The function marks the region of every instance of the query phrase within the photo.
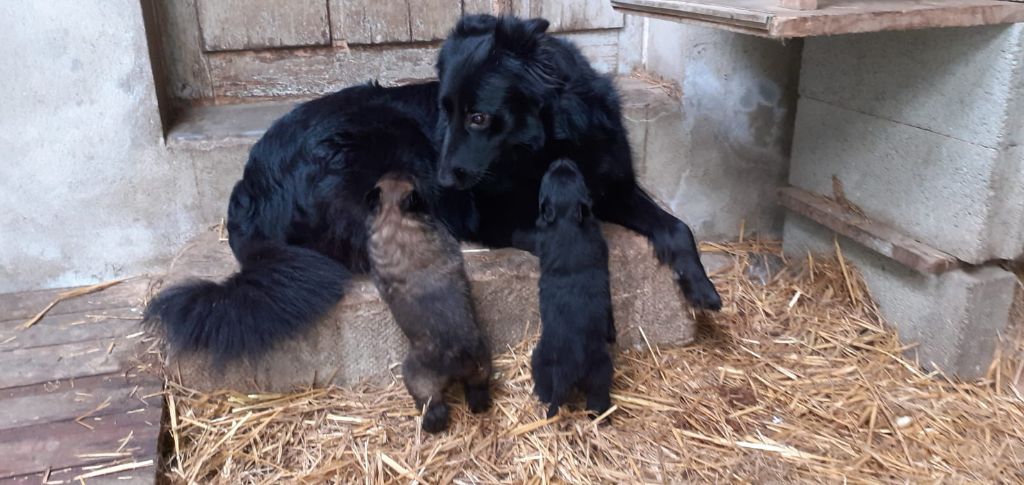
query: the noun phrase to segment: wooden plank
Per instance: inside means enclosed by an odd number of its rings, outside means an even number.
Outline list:
[[[0,430],[64,421],[73,421],[84,417],[86,421],[91,418],[133,412],[162,405],[162,396],[149,396],[162,388],[162,380],[157,376],[137,375],[126,376],[121,372],[78,379],[68,379],[40,384],[0,390]]]
[[[322,0],[199,0],[197,5],[204,50],[208,52],[216,51],[323,45],[329,45],[330,39],[327,4]]]
[[[96,293],[86,295],[61,302],[48,312],[46,316],[52,316],[76,313],[96,313],[103,310],[131,306],[141,306],[150,281],[145,278],[134,278]],[[0,322],[8,322],[14,320],[25,320],[34,316],[68,288],[52,289],[6,294],[0,294]]]
[[[402,42],[409,42],[412,38],[409,5],[407,0],[394,1],[368,0],[330,0],[331,21],[334,40],[345,41],[349,44],[380,44]]]
[[[833,200],[793,187],[789,187],[779,190],[780,203],[789,210],[808,218],[832,230],[906,266],[923,273],[940,273],[960,266],[960,261],[954,257],[917,241],[884,224],[874,221],[845,209]]]
[[[305,49],[286,51],[281,50],[257,52],[250,51],[210,54],[209,59],[210,72],[215,81],[216,96],[223,97],[309,96],[331,92],[353,84],[364,83],[374,78],[385,84],[431,79],[435,76],[435,65],[438,47],[401,45],[397,46],[357,46],[350,49]]]
[[[58,380],[94,376],[119,372],[127,368],[129,363],[140,354],[139,347],[140,336],[130,336],[130,339],[126,337],[107,338],[52,346],[13,350],[0,353],[0,388],[6,388],[38,384]]]
[[[455,25],[462,13],[462,0],[408,0],[411,26],[411,41],[427,41],[442,40]]]
[[[1005,24],[1024,21],[1024,4],[995,0],[847,0],[822,2],[816,10],[793,10],[782,7],[777,0],[714,0],[692,1],[664,0],[610,0],[616,9],[623,12],[708,26],[773,38],[805,37],[896,30]]]
[[[39,323],[27,329],[17,328],[22,320],[13,320],[0,323],[0,353],[14,350],[48,346],[125,336],[142,330],[141,321],[141,308],[129,308],[102,310],[96,313],[49,316]]]
[[[620,28],[624,26],[624,16],[614,10],[608,0],[575,0],[571,1],[559,0],[531,0],[529,4],[529,12],[516,11],[515,13],[523,17],[543,17],[550,22],[549,32],[569,32],[601,29]]]
[[[110,464],[127,460],[156,460],[162,406],[152,406],[142,411],[96,417],[86,421],[87,427],[74,420],[36,425],[4,430],[0,435],[0,479],[42,472],[49,468],[60,469],[95,464]],[[124,454],[112,457],[111,452]]]
[[[818,8],[818,4],[817,0],[779,0],[779,6],[786,9],[803,10],[814,10]]]

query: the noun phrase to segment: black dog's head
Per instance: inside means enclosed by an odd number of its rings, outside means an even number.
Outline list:
[[[437,180],[445,187],[470,188],[489,175],[498,175],[500,168],[495,165],[501,160],[522,160],[541,150],[546,142],[546,121],[542,114],[564,80],[559,78],[557,64],[560,50],[573,49],[545,33],[549,23],[543,19],[523,20],[511,17],[499,18],[487,15],[475,15],[462,18],[444,43],[437,65],[440,84],[441,129],[442,147]]]
[[[545,174],[541,183],[539,199],[539,216],[537,222],[538,227],[547,227],[558,221],[570,221],[577,224],[590,220],[592,216],[592,202],[583,176],[574,162],[566,159],[560,159],[553,163]]]

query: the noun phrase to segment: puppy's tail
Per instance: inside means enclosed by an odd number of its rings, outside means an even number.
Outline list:
[[[221,283],[201,280],[187,282],[164,290],[148,304],[143,319],[148,322],[157,317],[173,350],[180,351],[195,350],[209,352],[217,365],[241,357],[257,356],[279,341],[292,336],[309,326],[325,313],[342,297],[345,283],[351,278],[351,273],[341,264],[315,251],[275,241],[251,243],[240,253],[241,270]]]

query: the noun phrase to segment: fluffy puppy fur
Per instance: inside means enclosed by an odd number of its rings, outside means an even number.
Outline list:
[[[561,159],[552,165],[541,183],[536,253],[540,258],[541,274],[539,282],[542,335],[532,355],[531,363],[535,394],[544,402],[549,403],[548,418],[556,415],[572,389],[577,388],[586,395],[586,406],[595,416],[610,408],[610,388],[614,367],[607,347],[615,340],[607,264],[608,250],[597,221],[591,214],[591,201],[582,176],[573,162]]]
[[[537,212],[536,201],[541,178],[553,161],[563,157],[577,162],[593,198],[596,217],[637,231],[650,239],[660,260],[671,266],[686,297],[697,308],[719,310],[721,299],[705,273],[691,229],[681,221],[658,206],[636,183],[627,134],[622,122],[619,98],[610,79],[595,72],[574,44],[546,33],[547,20],[479,15],[464,17],[444,43],[438,62],[440,85],[439,98],[442,111],[438,127],[441,143],[438,179],[443,186],[469,190],[480,216],[479,238],[491,245],[531,248],[530,233]]]
[[[448,428],[449,410],[444,400],[444,390],[454,382],[462,382],[469,407],[473,413],[485,411],[490,405],[489,384],[491,357],[484,337],[476,322],[459,244],[447,230],[425,213],[426,206],[415,190],[414,180],[407,176],[388,174],[382,178],[368,196],[369,205],[376,208],[370,221],[369,252],[373,278],[391,313],[409,341],[410,350],[403,364],[403,376],[406,387],[420,409],[426,406],[421,427],[427,432],[436,433]]]

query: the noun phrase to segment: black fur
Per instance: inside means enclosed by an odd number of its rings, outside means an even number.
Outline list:
[[[436,117],[437,83],[431,83],[398,88],[385,88],[375,85],[358,86],[303,104],[276,122],[252,149],[242,178],[231,194],[227,226],[231,247],[242,270],[222,283],[194,281],[162,291],[147,308],[146,321],[158,317],[174,350],[208,350],[221,363],[239,357],[259,355],[280,340],[298,333],[326,312],[340,299],[351,274],[368,272],[366,218],[370,214],[362,199],[384,173],[397,170],[411,173],[428,182],[436,171],[436,152],[431,138]],[[429,182],[422,194],[433,204],[453,206]],[[453,229],[465,232],[460,223],[472,224],[472,216],[448,218],[458,222]]]
[[[305,103],[276,122],[252,149],[243,176],[231,195],[227,220],[231,246],[243,270],[225,283],[193,282],[165,291],[147,310],[147,320],[158,317],[177,349],[208,349],[221,360],[258,355],[279,340],[303,330],[340,298],[350,274],[368,272],[365,195],[383,173],[400,170],[413,175],[430,210],[461,240],[471,240],[494,247],[515,246],[530,249],[540,180],[552,161],[563,156],[577,161],[591,191],[596,215],[644,234],[652,241],[659,259],[672,267],[686,296],[698,308],[718,309],[721,301],[702,267],[690,228],[661,209],[637,186],[617,95],[611,81],[595,72],[573,44],[546,34],[547,21],[483,16],[463,17],[445,42],[437,65],[440,81],[395,88],[360,85]],[[286,248],[275,262],[247,256],[263,247]],[[305,312],[268,313],[264,306],[278,309],[302,306]],[[311,296],[301,280],[313,278],[320,292]],[[274,303],[252,304],[254,293]],[[295,261],[301,253],[303,263],[289,266],[281,261]]]
[[[613,365],[607,345],[615,341],[615,329],[612,314],[608,267],[608,250],[597,221],[591,214],[592,203],[582,176],[573,161],[561,160],[554,163],[543,179],[541,186],[536,241],[541,270],[539,283],[542,335],[532,354],[531,365],[535,392],[543,402],[549,403],[548,418],[556,415],[572,389],[577,388],[587,395],[587,409],[598,416],[609,408]]]
[[[438,126],[441,150],[438,178],[441,185],[471,192],[481,224],[475,238],[489,245],[531,248],[530,234],[536,215],[537,190],[543,175],[552,161],[565,157],[578,163],[593,197],[595,214],[602,220],[617,223],[649,237],[660,260],[673,268],[685,295],[697,308],[718,310],[722,304],[700,261],[696,243],[688,226],[656,205],[636,183],[626,131],[622,123],[619,99],[611,80],[595,72],[573,43],[546,34],[547,20],[484,16],[463,17],[443,46],[438,63],[442,114]]]

